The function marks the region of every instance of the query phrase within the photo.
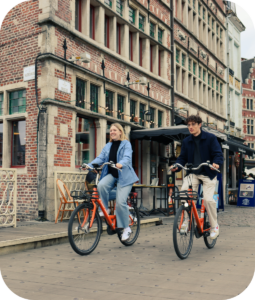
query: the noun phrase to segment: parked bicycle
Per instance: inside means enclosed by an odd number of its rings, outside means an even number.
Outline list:
[[[191,251],[193,243],[194,233],[197,239],[203,236],[205,244],[207,248],[211,249],[215,246],[217,239],[211,240],[210,237],[210,230],[211,228],[207,212],[204,205],[204,200],[202,196],[200,218],[194,201],[195,197],[198,201],[198,196],[197,192],[194,192],[192,188],[192,174],[188,177],[189,183],[189,187],[187,191],[182,191],[175,193],[172,197],[174,201],[180,200],[183,204],[179,208],[176,213],[174,221],[173,230],[173,236],[174,248],[177,255],[180,259],[186,259],[189,255]],[[188,164],[184,167],[178,163],[174,164],[170,170],[176,168],[178,166],[187,171],[197,170],[203,166],[206,166],[212,168],[217,171],[220,172],[220,171],[212,166],[209,162],[200,164],[197,168],[193,168],[193,164]],[[186,217],[189,221],[185,220],[185,212],[187,212]],[[195,218],[196,224],[193,223]],[[186,223],[184,227],[184,219]]]
[[[68,237],[71,246],[76,253],[80,255],[87,255],[94,251],[99,242],[102,231],[102,221],[98,212],[98,207],[100,207],[104,215],[107,226],[107,233],[110,235],[117,234],[119,239],[123,245],[128,246],[133,245],[139,236],[140,228],[140,217],[135,198],[131,196],[129,200],[129,226],[132,231],[128,240],[122,242],[121,237],[123,229],[117,228],[117,224],[116,215],[109,215],[102,202],[99,196],[97,189],[99,178],[99,173],[105,165],[109,165],[113,168],[119,169],[111,162],[107,162],[100,166],[93,163],[93,168],[84,163],[80,169],[88,168],[89,169],[97,172],[96,183],[92,191],[85,191],[77,190],[71,191],[71,195],[74,201],[78,199],[85,201],[75,208],[70,218],[68,226]]]

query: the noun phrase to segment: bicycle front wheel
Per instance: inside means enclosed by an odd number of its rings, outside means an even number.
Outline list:
[[[210,237],[210,232],[206,232],[204,236],[204,240],[205,244],[206,245],[208,249],[212,249],[215,245],[217,241],[217,238],[213,240]],[[204,218],[204,229],[208,229],[211,228],[210,221],[209,223],[209,218],[207,213],[205,209]]]
[[[89,227],[92,218],[92,214],[94,210],[92,203],[82,203],[74,210],[70,218],[68,226],[68,236],[70,244],[72,248],[77,254],[82,255],[87,255],[94,251],[98,244],[100,239],[101,233],[101,220],[98,211],[96,211],[93,223],[91,228]]]
[[[192,215],[192,222],[191,219],[191,215],[189,220],[187,230],[183,232],[183,230],[181,233],[181,227],[184,221],[185,217],[185,210],[183,204],[177,211],[174,221],[173,230],[173,238],[174,248],[177,255],[180,259],[186,259],[190,253],[192,248],[193,243],[194,231],[194,218]]]
[[[137,239],[139,235],[140,229],[140,218],[139,209],[136,207],[132,207],[129,212],[129,227],[130,227],[132,231],[128,240],[124,241],[121,240],[121,238],[122,234],[118,233],[118,236],[122,244],[126,246],[130,246],[134,244]]]

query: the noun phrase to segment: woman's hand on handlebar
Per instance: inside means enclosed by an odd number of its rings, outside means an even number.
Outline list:
[[[117,162],[115,166],[119,169],[122,169],[122,165],[118,163]]]

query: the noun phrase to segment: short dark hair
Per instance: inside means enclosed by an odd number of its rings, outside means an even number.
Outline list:
[[[251,172],[249,175],[250,177],[254,177],[254,176]]]
[[[198,115],[193,115],[189,116],[186,120],[186,124],[188,124],[190,122],[194,122],[200,124],[202,123],[202,120],[200,116]]]

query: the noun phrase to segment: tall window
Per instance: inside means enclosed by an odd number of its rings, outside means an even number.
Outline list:
[[[188,69],[191,73],[191,66],[192,60],[190,58],[188,61]]]
[[[3,94],[0,94],[0,116],[3,115]]]
[[[98,112],[98,88],[99,90],[98,86],[91,84],[90,87],[90,107],[91,111],[96,112]]]
[[[12,124],[12,139],[11,160],[11,166],[14,167],[20,167],[25,166],[25,162],[26,144],[26,123],[25,119],[20,121],[14,121]]]
[[[9,97],[10,95],[10,99],[9,112],[11,114],[18,113],[22,113],[26,112],[26,90],[19,90],[21,91],[10,92]]]
[[[136,101],[132,100],[130,100],[130,122],[134,122],[135,115],[136,113]]]
[[[82,165],[84,163],[88,163],[94,159],[95,157],[95,131],[94,126],[93,119],[78,117],[76,119],[76,133],[75,154],[75,165],[78,167]]]
[[[220,92],[222,95],[222,90],[223,84],[221,82],[220,87]]]
[[[2,167],[3,151],[3,123],[0,123],[0,167]]]
[[[82,0],[76,0],[75,5],[75,29],[81,32],[82,24],[82,13],[81,15],[82,7]]]
[[[139,66],[142,66],[142,40],[143,39],[139,38]]]
[[[117,115],[118,119],[122,119],[123,121],[124,117],[124,113],[123,115],[124,109],[124,96],[118,95],[118,113]]]
[[[120,0],[116,0],[116,12],[120,15],[122,16],[123,14],[123,8],[122,1]]]
[[[105,26],[104,30],[105,30],[104,34],[105,40],[105,46],[109,48],[110,40],[110,22],[109,17],[105,15]]]
[[[142,126],[144,126],[144,118],[145,104],[140,103],[140,112],[139,116],[140,120],[139,118],[139,124]]]
[[[216,84],[216,91],[220,90],[219,89],[219,81],[217,79]]]
[[[129,21],[131,24],[135,24],[135,10],[133,8],[129,7]]]
[[[155,36],[155,25],[152,23],[150,23],[150,36],[154,38]]]
[[[176,62],[179,63],[180,51],[181,50],[176,49]]]
[[[95,8],[92,6],[90,6],[90,38],[95,39]]]
[[[145,17],[140,14],[139,15],[139,29],[143,31],[144,31],[145,21]]]
[[[255,80],[253,80],[253,90],[255,90]]]
[[[116,41],[117,53],[120,54],[121,54],[121,25],[117,23],[117,28],[116,37]]]
[[[252,135],[254,134],[254,120],[251,119],[247,119],[247,134]]]
[[[106,90],[106,115],[111,116],[113,116],[113,92]]]
[[[163,38],[163,29],[162,31],[159,27],[158,29],[158,41],[161,45],[162,44]]]
[[[104,0],[104,3],[110,7],[112,8],[112,1],[110,0]]]
[[[155,114],[155,109],[151,107],[150,106],[151,119],[150,128],[154,128]]]
[[[161,76],[161,51],[158,51],[158,75]]]
[[[133,36],[132,32],[129,32],[129,58],[132,62],[133,60]]]
[[[201,75],[202,69],[203,68],[199,67],[199,78],[201,78]]]
[[[76,106],[83,108],[85,108],[85,81],[82,80],[78,78],[76,80]]]
[[[150,71],[153,72],[153,47],[154,46],[150,45]]]
[[[204,83],[206,79],[206,72],[207,71],[203,70],[203,79]]]
[[[158,111],[158,127],[162,127],[162,123],[163,113],[162,111]]]
[[[186,58],[186,55],[184,54],[182,54],[182,66],[186,67],[185,66]]]
[[[250,99],[250,109],[253,110],[253,101],[254,100]]]
[[[197,65],[194,61],[193,64],[193,73],[195,76],[196,72],[196,67]]]
[[[250,99],[247,99],[247,109],[249,109]]]

